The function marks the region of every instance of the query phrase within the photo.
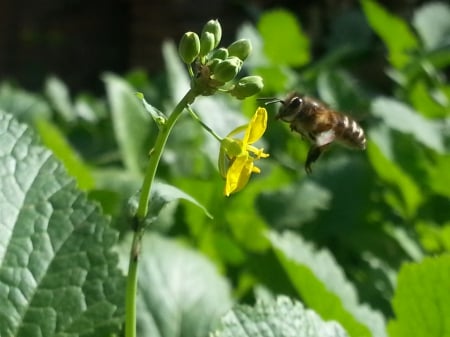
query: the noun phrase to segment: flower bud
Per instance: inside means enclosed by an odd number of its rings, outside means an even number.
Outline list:
[[[219,48],[215,50],[211,53],[211,59],[215,58],[223,60],[227,58],[229,56],[228,54],[228,50],[225,48]]]
[[[193,62],[199,54],[200,50],[200,42],[199,38],[197,34],[193,32],[186,32],[182,37],[179,43],[178,50],[180,56],[184,63],[189,64],[193,63]]]
[[[212,33],[208,32],[202,32],[200,40],[200,56],[203,57],[207,55],[208,53],[214,49],[214,36]]]
[[[244,99],[248,97],[252,96],[260,92],[264,86],[263,79],[259,76],[248,76],[240,79],[230,91],[229,90],[230,94],[238,99]]]
[[[222,60],[218,58],[214,58],[210,60],[209,60],[206,65],[209,69],[211,73],[214,72],[215,67],[221,62],[222,62]]]
[[[246,39],[241,39],[232,43],[228,48],[228,52],[229,56],[235,56],[239,58],[240,60],[244,61],[250,54],[252,50],[252,47],[250,41]]]
[[[222,61],[216,65],[213,73],[212,78],[216,80],[224,83],[234,79],[237,74],[240,70],[242,65],[242,61],[238,58],[233,56]]]
[[[214,42],[213,47],[211,50],[216,47],[217,47],[220,42],[222,35],[222,29],[220,24],[218,20],[209,20],[204,26],[202,30],[202,35],[206,32],[213,34],[214,38]]]

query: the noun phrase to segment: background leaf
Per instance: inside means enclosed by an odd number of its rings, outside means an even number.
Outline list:
[[[98,207],[89,202],[84,194],[75,189],[73,180],[67,176],[61,164],[46,150],[37,144],[35,136],[26,126],[19,124],[9,115],[1,113],[0,118],[0,202],[0,270],[0,336],[97,336],[118,333],[123,317],[124,278],[116,267],[118,257],[111,250],[117,239],[117,233],[109,228],[107,220],[100,213]]]
[[[450,45],[450,7],[448,4],[441,2],[434,2],[432,3],[427,3],[415,11],[412,22],[419,35],[425,48],[430,50],[443,45]]]
[[[151,119],[138,99],[135,94],[135,90],[121,78],[112,74],[106,74],[103,78],[106,84],[108,100],[111,110],[113,124],[115,135],[124,164],[128,170],[135,174],[141,173],[141,165],[143,165],[143,161],[150,148],[149,138],[151,133],[152,128]]]
[[[405,337],[425,336],[432,337],[445,336],[450,329],[450,291],[450,255],[446,254],[439,257],[431,257],[425,258],[422,262],[414,264],[408,264],[403,267],[399,274],[397,287],[393,301],[394,310],[396,315],[395,320],[390,321],[388,327],[390,336]]]
[[[139,268],[138,325],[138,335],[142,336],[181,337],[185,336],[198,337],[203,337],[217,325],[220,317],[231,307],[230,289],[226,280],[219,275],[212,264],[205,257],[175,241],[163,238],[155,234],[146,234],[142,242],[142,251]],[[121,247],[123,261],[128,261],[129,245],[129,240],[125,240]]]
[[[389,60],[392,65],[397,68],[401,68],[407,64],[410,56],[407,54],[418,47],[418,42],[415,36],[410,29],[405,21],[387,11],[375,1],[371,0],[362,0],[361,3],[368,21],[373,30],[378,34],[385,44],[389,53]]]
[[[221,328],[212,335],[216,337],[241,337],[264,336],[291,337],[318,337],[322,336],[333,337],[346,337],[348,335],[339,324],[332,322],[324,322],[314,311],[305,309],[301,303],[296,301],[294,302],[288,298],[279,296],[275,302],[271,303],[267,303],[260,301],[253,307],[241,305],[234,308],[222,319]]]
[[[306,64],[310,59],[309,40],[304,34],[298,21],[291,13],[285,10],[280,9],[265,12],[260,19],[258,25],[258,29],[262,36],[264,41],[264,50],[266,55],[272,62],[284,65],[297,66]]]
[[[345,277],[344,273],[330,253],[325,250],[317,251],[299,236],[289,232],[279,235],[270,231],[269,237],[275,250],[275,252],[298,292],[306,305],[317,312],[325,319],[337,320],[347,331],[351,336],[366,336],[370,335],[376,337],[386,336],[383,316],[364,305],[359,304],[356,292],[353,286]]]

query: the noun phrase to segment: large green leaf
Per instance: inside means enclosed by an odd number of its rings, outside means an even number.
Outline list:
[[[325,250],[317,250],[299,236],[290,232],[285,232],[282,236],[270,231],[269,236],[276,254],[305,304],[316,311],[323,318],[337,320],[347,331],[352,336],[373,336],[379,337],[386,336],[384,319],[381,314],[358,302],[356,291],[353,286],[346,278],[341,268],[330,253]]]
[[[399,273],[397,289],[393,301],[393,305],[396,316],[395,320],[390,321],[388,327],[390,336],[403,337],[420,337],[425,336],[429,337],[448,336],[450,329],[450,255],[446,254],[438,257],[430,257],[425,259],[419,263],[405,265]]]
[[[148,141],[152,128],[151,119],[139,100],[131,86],[118,76],[111,74],[104,75],[108,97],[108,101],[110,106],[115,135],[123,161],[127,169],[136,174],[140,173],[143,159],[150,149],[149,141]]]
[[[264,50],[266,55],[273,63],[294,66],[300,66],[310,62],[310,47],[309,40],[302,30],[300,24],[292,13],[281,9],[276,10],[268,11],[262,15],[258,24],[258,29],[264,41]]]
[[[401,68],[409,62],[411,51],[418,49],[418,41],[406,22],[400,18],[390,13],[375,1],[371,0],[362,0],[361,4],[370,25],[383,41],[386,45],[389,53],[389,60],[394,67]]]
[[[109,228],[108,220],[102,216],[98,207],[88,201],[85,195],[76,189],[74,180],[68,176],[63,167],[50,152],[39,145],[32,131],[24,125],[18,123],[9,115],[1,113],[0,118],[0,316],[0,333],[1,337],[22,336],[104,336],[118,332],[123,319],[123,309],[124,279],[117,268],[117,255],[110,250],[117,240],[117,233]]]
[[[349,336],[341,326],[335,322],[324,322],[314,311],[305,309],[301,303],[297,301],[293,301],[287,297],[279,296],[276,301],[269,303],[260,301],[253,307],[242,305],[236,307],[222,318],[222,323],[218,331],[213,334],[214,337],[244,337],[265,336],[288,337],[344,337]]]
[[[143,237],[141,255],[139,262],[139,286],[137,303],[138,309],[138,336],[171,337],[203,337],[218,324],[220,318],[231,306],[231,301],[229,285],[217,272],[213,264],[203,256],[179,243],[161,237],[155,234],[148,234]],[[127,262],[130,240],[125,240],[122,246],[123,260]]]

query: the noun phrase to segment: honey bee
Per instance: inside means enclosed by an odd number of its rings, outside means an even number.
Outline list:
[[[308,152],[304,170],[310,175],[312,171],[311,166],[331,143],[335,141],[350,148],[362,150],[366,149],[366,139],[364,131],[360,125],[354,120],[348,116],[337,111],[331,109],[321,102],[310,97],[294,92],[289,95],[283,100],[275,99],[269,103],[278,102],[282,104],[275,118],[290,123],[290,130],[297,132],[304,138],[310,141],[312,145]]]

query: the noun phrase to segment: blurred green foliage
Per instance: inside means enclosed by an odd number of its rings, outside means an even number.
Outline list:
[[[262,144],[270,156],[244,190],[229,198],[223,197],[223,182],[217,170],[218,143],[202,130],[187,114],[178,122],[168,143],[158,170],[158,179],[187,193],[196,202],[174,201],[162,204],[160,215],[151,228],[174,240],[181,241],[210,259],[229,283],[234,301],[251,304],[258,298],[283,294],[296,297],[324,318],[338,321],[351,336],[382,336],[387,334],[385,322],[403,314],[388,327],[393,336],[411,336],[404,330],[406,290],[396,295],[392,306],[398,272],[405,262],[416,262],[421,276],[413,275],[415,282],[428,290],[422,296],[420,286],[414,293],[416,307],[425,306],[428,292],[448,286],[427,273],[428,269],[448,268],[450,245],[450,86],[447,79],[450,63],[450,7],[443,3],[431,3],[416,9],[411,23],[394,15],[372,0],[361,0],[361,10],[336,16],[328,42],[329,48],[321,59],[313,59],[308,38],[294,14],[281,9],[263,13],[256,26],[244,25],[236,35],[252,40],[254,50],[244,72],[264,77],[265,89],[261,96],[282,98],[293,89],[319,98],[335,109],[345,111],[361,121],[369,138],[366,152],[355,152],[337,147],[333,148],[318,161],[311,176],[306,176],[303,167],[308,145],[285,125],[271,118]],[[173,44],[168,43],[163,48],[167,68],[164,86],[137,70],[122,77],[104,74],[105,97],[94,97],[86,93],[73,95],[59,79],[50,76],[42,94],[30,93],[6,83],[0,86],[0,108],[35,127],[45,145],[52,150],[91,198],[101,204],[105,213],[111,216],[113,225],[125,238],[131,227],[128,200],[139,190],[151,146],[156,134],[156,127],[135,95],[136,90],[145,94],[146,100],[163,111],[170,110],[190,85]],[[203,121],[222,136],[250,117],[258,106],[255,98],[249,98],[240,106],[229,98],[201,97],[192,107]],[[354,72],[355,66],[380,53],[386,58],[385,74],[388,85],[380,88]],[[399,287],[409,287],[407,276],[415,271],[412,267],[402,272]],[[424,256],[441,254],[442,265],[428,261],[421,266]],[[433,311],[433,325],[449,319],[441,312]],[[416,324],[425,324],[420,317],[413,316]],[[273,117],[277,107],[269,106],[269,112]],[[197,202],[214,217],[209,218]],[[438,304],[449,309],[449,301]],[[191,279],[188,272],[181,277]],[[160,330],[161,336],[171,336]]]

